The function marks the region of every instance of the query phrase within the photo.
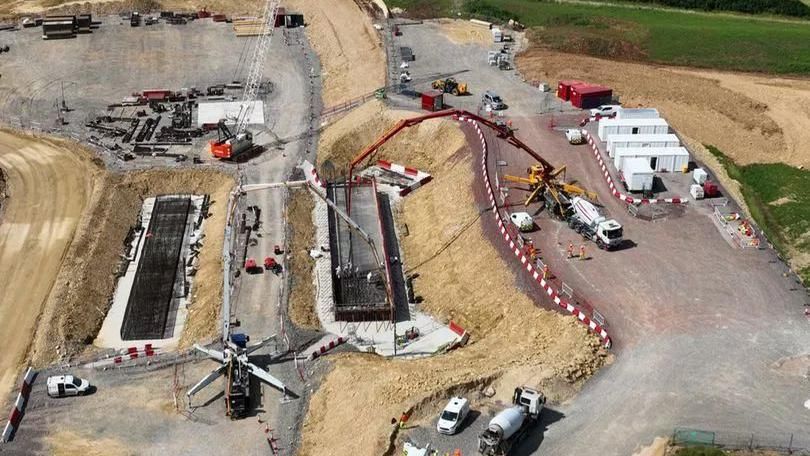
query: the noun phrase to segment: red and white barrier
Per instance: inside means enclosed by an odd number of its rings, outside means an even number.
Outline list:
[[[26,372],[20,389],[2,434],[2,442],[6,443],[10,442],[15,432],[19,427],[26,404],[32,388],[33,382],[36,376],[36,372],[29,367]]]
[[[347,341],[343,337],[339,337],[335,340],[331,340],[327,345],[322,345],[319,350],[313,351],[307,360],[313,360],[327,353],[337,347],[345,343]]]
[[[593,321],[582,311],[562,298],[543,277],[542,272],[538,272],[532,263],[523,253],[507,229],[507,223],[503,219],[498,208],[490,182],[487,170],[488,147],[482,131],[476,122],[471,119],[461,118],[458,120],[464,120],[471,123],[475,129],[481,142],[482,150],[482,174],[489,200],[492,206],[492,211],[497,221],[500,232],[512,251],[527,271],[552,300],[556,304],[573,315],[593,332],[601,338],[605,347],[610,348],[611,340],[605,328]]]
[[[158,354],[159,350],[158,348],[154,348],[152,344],[146,344],[143,346],[133,346],[120,350],[117,355],[85,364],[82,367],[97,368],[112,365],[119,367],[126,362],[138,359],[139,358],[147,358]]]
[[[657,204],[661,203],[684,204],[688,204],[688,199],[683,197],[663,198],[636,198],[622,193],[618,190],[600,153],[596,142],[587,130],[582,129],[582,133],[587,139],[587,141],[591,148],[593,154],[601,168],[604,177],[608,185],[612,195],[625,203],[632,204],[638,203],[643,204]]]
[[[400,190],[399,195],[404,196],[426,184],[432,180],[432,175],[414,168],[392,163],[385,160],[378,160],[377,165],[381,168],[386,169],[395,173],[403,175],[413,179],[414,183],[407,187]]]

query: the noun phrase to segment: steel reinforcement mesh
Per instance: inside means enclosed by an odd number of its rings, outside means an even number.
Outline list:
[[[121,330],[122,340],[158,339],[163,338],[171,303],[176,275],[191,204],[190,197],[164,196],[156,199],[151,218],[145,236],[142,252],[127,305]]]

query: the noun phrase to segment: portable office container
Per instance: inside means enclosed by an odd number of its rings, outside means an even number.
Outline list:
[[[658,118],[656,119],[603,119],[599,121],[598,132],[599,138],[603,141],[607,141],[610,135],[621,134],[631,134],[635,135],[642,134],[665,134],[669,133],[669,127],[665,119]]]
[[[620,119],[652,119],[661,117],[658,110],[653,108],[622,108],[617,111],[615,118]]]
[[[617,170],[622,169],[623,161],[628,158],[639,157],[647,159],[650,166],[655,172],[663,172],[680,171],[688,164],[690,157],[688,151],[683,147],[642,147],[640,148],[617,148],[615,152],[614,161],[614,165]]]
[[[666,134],[662,135],[656,134],[651,135],[641,134],[637,135],[619,134],[608,136],[607,145],[607,150],[610,157],[614,157],[616,148],[625,147],[677,147],[681,145],[677,136],[673,134]]]
[[[624,182],[628,190],[632,192],[639,192],[647,190],[652,190],[653,185],[654,173],[647,158],[641,157],[625,158],[622,163],[622,167],[620,171]]]

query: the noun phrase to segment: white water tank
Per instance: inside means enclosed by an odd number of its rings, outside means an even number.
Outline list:
[[[501,440],[507,440],[519,430],[523,423],[526,417],[523,407],[519,406],[515,406],[502,411],[492,418],[489,424],[489,428],[494,431],[494,427],[501,429]]]

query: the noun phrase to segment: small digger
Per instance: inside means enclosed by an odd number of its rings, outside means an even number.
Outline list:
[[[469,95],[468,87],[467,83],[459,82],[452,78],[448,78],[446,79],[441,79],[433,81],[432,88],[456,96]]]

